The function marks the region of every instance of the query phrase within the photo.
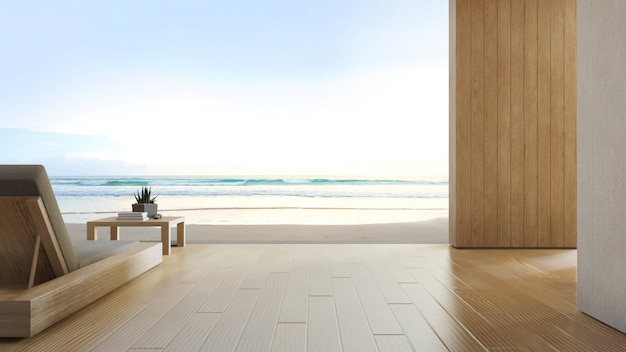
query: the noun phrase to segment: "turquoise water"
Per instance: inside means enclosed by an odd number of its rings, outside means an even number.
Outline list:
[[[203,177],[189,176],[167,177],[58,177],[51,177],[51,183],[66,222],[80,223],[94,218],[113,215],[119,211],[128,211],[134,201],[134,193],[143,186],[150,186],[153,194],[158,196],[159,211],[165,214],[186,216],[191,223],[350,223],[380,222],[386,219],[393,222],[414,219],[417,211],[447,211],[448,180],[434,179],[411,180],[395,179],[292,177]]]
[[[51,182],[57,196],[127,196],[142,186],[151,186],[155,194],[173,196],[255,196],[259,195],[278,196],[311,197],[388,197],[411,198],[448,198],[448,182],[443,180],[397,180],[321,178],[228,178],[206,177],[52,177]]]

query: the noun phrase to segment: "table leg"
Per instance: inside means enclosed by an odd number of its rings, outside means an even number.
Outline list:
[[[169,223],[164,223],[166,224],[161,225],[161,230],[162,244],[163,248],[162,253],[164,255],[170,255],[171,237],[171,232],[170,228]]]
[[[119,240],[119,233],[118,226],[110,226],[110,239],[113,240]]]
[[[94,223],[87,223],[87,240],[97,240],[97,229]]]
[[[185,226],[184,222],[181,222],[177,224],[177,247],[183,247],[186,245]]]

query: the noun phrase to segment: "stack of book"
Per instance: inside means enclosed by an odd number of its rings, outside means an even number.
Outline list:
[[[131,212],[125,211],[127,212],[119,212],[118,215],[117,220],[140,221],[144,221],[148,220],[147,212]]]

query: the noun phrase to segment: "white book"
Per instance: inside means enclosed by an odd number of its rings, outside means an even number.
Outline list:
[[[141,217],[145,217],[147,216],[147,212],[134,212],[125,211],[117,213],[119,214],[117,215],[121,217],[124,216]]]
[[[117,220],[124,221],[147,221],[149,218],[147,216],[141,217],[131,217],[125,216],[119,217],[118,215]]]

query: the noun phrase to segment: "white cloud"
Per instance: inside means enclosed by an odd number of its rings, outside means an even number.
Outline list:
[[[415,165],[431,163],[430,159],[445,159],[447,155],[447,72],[440,70],[399,69],[303,82],[251,82],[233,83],[211,82],[193,78],[145,73],[114,77],[88,77],[82,85],[73,83],[74,89],[60,90],[51,95],[47,103],[24,111],[24,115],[36,122],[41,130],[77,134],[96,134],[108,136],[119,149],[72,153],[73,157],[123,161],[139,165],[173,165],[187,169],[242,168],[264,170],[269,168],[298,170],[316,168],[366,171],[368,164],[376,172],[382,164],[399,171],[418,172]]]
[[[81,160],[111,161],[115,165],[137,166],[141,170],[214,173],[221,170],[277,172],[344,172],[363,173],[380,171],[418,173],[425,169],[445,173],[448,153],[447,2],[409,1],[343,3],[332,1],[309,3],[209,2],[187,0],[162,6],[146,6],[146,1],[54,4],[39,1],[37,6],[23,6],[19,1],[3,7],[6,20],[0,24],[13,34],[0,40],[6,63],[0,70],[0,94],[5,98],[0,109],[0,127],[103,137],[107,147],[62,147],[63,141],[52,140],[46,154]],[[25,148],[14,155],[38,155]]]

